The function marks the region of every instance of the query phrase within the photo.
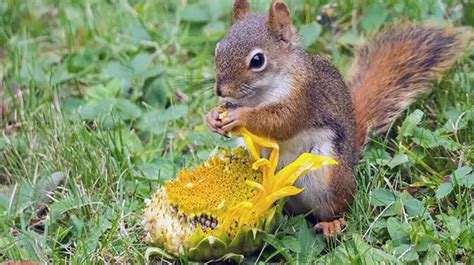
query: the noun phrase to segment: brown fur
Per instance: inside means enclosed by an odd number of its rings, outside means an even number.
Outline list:
[[[453,27],[442,28],[434,26],[406,24],[388,27],[376,33],[368,41],[357,48],[355,54],[355,58],[352,64],[348,81],[352,94],[355,110],[355,121],[356,127],[355,142],[358,152],[362,149],[367,139],[368,130],[378,133],[383,132],[416,97],[429,89],[429,84],[442,72],[450,68],[458,59],[462,55],[470,33]]]
[[[238,20],[240,20],[246,16],[250,13],[250,1],[248,0],[237,0],[234,2],[233,11],[233,20],[234,22]]]
[[[268,14],[268,23],[267,21],[269,27],[272,31],[276,32],[279,37],[288,42],[291,38],[291,21],[290,14],[288,8],[285,3],[276,1],[274,1],[270,6]]]
[[[281,158],[292,161],[303,152],[327,152],[340,162],[338,166],[332,166],[330,170],[313,172],[303,177],[299,184],[306,189],[300,194],[291,198],[288,203],[290,210],[296,213],[315,209],[314,214],[319,221],[330,221],[338,218],[350,207],[355,189],[352,171],[357,162],[369,129],[380,132],[412,101],[415,96],[426,90],[428,83],[440,72],[449,68],[460,55],[465,43],[458,30],[453,28],[442,29],[428,26],[402,26],[386,29],[376,34],[369,43],[358,48],[349,79],[350,90],[337,70],[327,59],[307,54],[300,45],[300,39],[292,25],[287,6],[281,2],[272,2],[268,14],[252,15],[247,11],[242,18],[241,1],[237,0],[234,6],[234,17],[239,17],[221,41],[216,51],[216,88],[221,102],[231,102],[240,108],[230,110],[228,116],[220,120],[215,109],[208,114],[207,123],[213,131],[223,134],[239,127],[245,127],[256,134],[275,139],[289,151],[281,150]],[[248,60],[256,49],[261,50],[265,56],[267,64],[263,71],[256,72],[249,69]],[[324,226],[332,229],[337,230],[334,226]]]

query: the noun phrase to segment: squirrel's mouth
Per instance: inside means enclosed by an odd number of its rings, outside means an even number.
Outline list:
[[[229,109],[241,107],[254,107],[260,104],[259,99],[258,90],[256,89],[249,90],[249,88],[244,88],[243,90],[239,88],[239,93],[235,96],[220,96],[219,99],[220,102],[224,102],[224,104],[229,104],[228,110]]]

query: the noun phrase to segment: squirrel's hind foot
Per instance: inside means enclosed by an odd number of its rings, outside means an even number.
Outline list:
[[[317,233],[323,233],[324,238],[330,238],[334,237],[338,235],[344,230],[346,226],[346,221],[342,218],[341,218],[328,222],[320,222],[315,225],[313,229]]]

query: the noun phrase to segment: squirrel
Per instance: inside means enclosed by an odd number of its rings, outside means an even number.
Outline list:
[[[208,126],[213,132],[224,135],[239,127],[245,127],[251,132],[277,141],[280,146],[279,168],[285,166],[305,151],[334,158],[340,164],[311,172],[297,180],[296,186],[304,188],[303,192],[288,199],[286,206],[290,212],[296,214],[312,212],[317,222],[313,229],[329,237],[339,234],[346,224],[341,215],[350,208],[356,187],[353,177],[353,172],[370,132],[382,133],[417,96],[429,90],[429,84],[442,72],[449,69],[461,56],[468,43],[469,33],[453,26],[443,27],[407,24],[385,27],[355,49],[353,61],[346,81],[333,64],[323,57],[306,53],[300,44],[300,38],[291,21],[288,5],[280,1],[273,1],[267,14],[251,14],[249,0],[235,0],[233,7],[233,20],[231,28],[217,44],[215,50],[215,62],[216,70],[215,91],[219,99],[219,106],[210,110],[205,119]],[[222,106],[233,106],[225,117],[220,118],[218,109]]]

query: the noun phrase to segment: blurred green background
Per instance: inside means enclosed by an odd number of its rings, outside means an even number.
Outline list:
[[[230,26],[232,1],[210,0],[191,1],[151,0],[135,1],[75,0],[2,0],[0,7],[0,260],[23,259],[54,263],[143,263],[146,246],[140,240],[142,233],[140,225],[143,200],[150,197],[157,187],[183,167],[202,162],[218,147],[233,146],[235,142],[212,134],[204,127],[203,116],[217,101],[213,91],[215,45]],[[262,251],[248,258],[248,262],[286,261],[293,263],[322,262],[358,263],[455,262],[469,263],[474,241],[472,197],[474,152],[473,137],[474,108],[472,104],[474,79],[474,52],[472,46],[464,58],[446,76],[435,83],[433,91],[413,105],[384,137],[373,138],[356,173],[358,190],[353,208],[346,216],[350,226],[341,237],[327,242],[311,231],[310,225],[302,216],[286,218],[275,235],[271,235]],[[387,23],[409,21],[470,27],[474,25],[474,3],[469,1],[412,1],[334,1],[336,16],[331,22],[319,24],[316,20],[327,1],[305,0],[287,0],[293,20],[303,39],[302,44],[309,52],[329,57],[344,75],[352,55],[353,47],[369,32]],[[265,12],[271,1],[252,1],[253,11]]]

